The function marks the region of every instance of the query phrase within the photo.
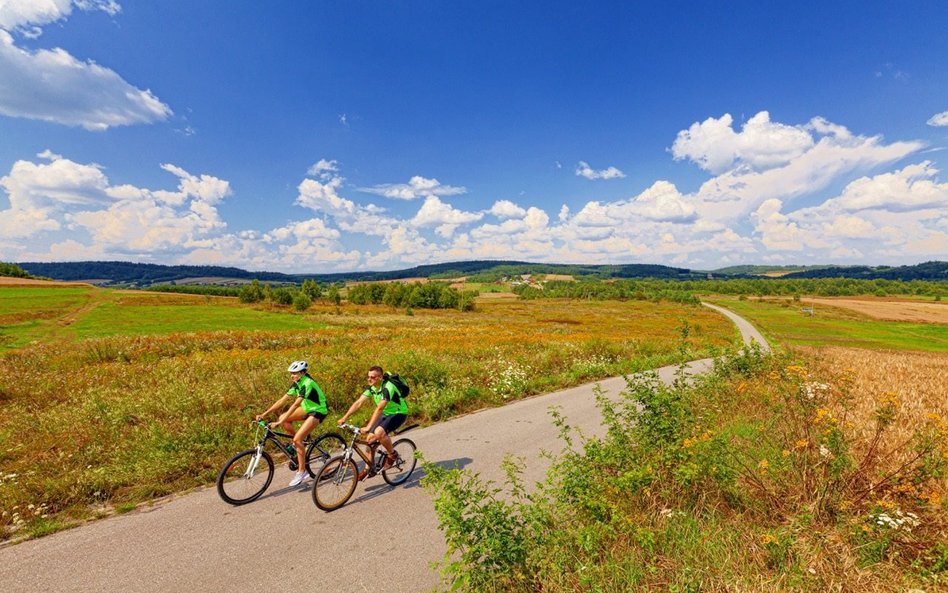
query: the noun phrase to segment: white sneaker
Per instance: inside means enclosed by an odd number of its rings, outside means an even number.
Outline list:
[[[304,470],[301,472],[297,472],[294,476],[294,478],[290,481],[289,486],[290,487],[298,486],[300,484],[308,477],[308,472]]]

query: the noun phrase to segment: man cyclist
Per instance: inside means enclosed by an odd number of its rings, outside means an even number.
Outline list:
[[[398,428],[405,422],[408,412],[407,402],[392,382],[383,379],[383,369],[379,366],[373,366],[368,370],[367,379],[369,384],[362,393],[350,407],[344,416],[339,419],[337,423],[341,425],[361,407],[370,398],[376,406],[368,423],[361,429],[361,433],[368,433],[367,442],[371,443],[379,441],[388,453],[382,469],[389,469],[397,459],[389,434]],[[359,480],[363,479],[367,473],[367,468],[360,473]]]
[[[321,388],[308,373],[308,365],[306,361],[294,361],[288,368],[292,382],[287,392],[263,413],[256,416],[256,420],[260,420],[272,412],[280,408],[288,401],[292,401],[290,407],[274,422],[270,423],[271,429],[280,426],[289,434],[293,436],[293,444],[296,450],[298,470],[289,484],[290,487],[297,486],[308,477],[305,460],[304,440],[312,431],[328,414],[328,407],[326,397]],[[294,432],[293,425],[297,421],[303,421],[299,428]]]

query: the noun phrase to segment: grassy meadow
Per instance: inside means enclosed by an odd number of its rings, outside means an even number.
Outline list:
[[[847,308],[803,303],[789,299],[732,298],[715,296],[706,300],[730,309],[756,325],[768,339],[778,345],[819,347],[827,346],[853,347],[874,350],[900,350],[948,353],[948,303],[940,306],[944,311],[941,323],[880,320]],[[812,307],[812,314],[803,311]]]
[[[318,303],[302,313],[271,305],[243,305],[233,298],[116,291],[87,287],[51,288],[0,287],[0,504],[3,539],[42,535],[94,516],[127,509],[156,497],[211,483],[228,456],[251,445],[250,419],[286,391],[286,365],[294,359],[308,359],[314,377],[326,391],[334,419],[361,390],[366,367],[378,363],[407,377],[412,385],[412,419],[428,423],[532,394],[706,355],[734,346],[739,336],[728,321],[704,307],[667,302],[482,299],[475,311],[415,310],[412,315],[386,306]]]

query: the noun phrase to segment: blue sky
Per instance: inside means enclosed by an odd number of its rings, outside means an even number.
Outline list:
[[[399,269],[419,264],[474,259],[507,259],[568,263],[657,263],[702,269],[745,263],[909,264],[948,257],[948,2],[729,2],[522,2],[402,1],[274,2],[70,0],[0,0],[0,261],[130,260],[143,262],[233,265],[253,270],[309,272]]]

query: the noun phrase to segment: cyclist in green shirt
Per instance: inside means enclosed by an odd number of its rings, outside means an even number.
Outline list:
[[[367,379],[369,384],[362,393],[350,407],[346,414],[337,421],[340,426],[351,416],[367,401],[371,399],[376,406],[368,423],[362,429],[362,433],[368,433],[367,442],[372,443],[378,440],[388,453],[383,468],[388,469],[396,460],[395,452],[389,434],[398,428],[405,422],[408,412],[407,400],[403,398],[396,387],[392,382],[383,380],[383,369],[379,366],[373,366],[368,370]]]
[[[270,423],[271,429],[280,426],[289,434],[293,435],[293,444],[296,449],[299,470],[294,476],[289,485],[291,487],[299,485],[308,477],[305,460],[304,440],[312,431],[328,414],[327,398],[319,386],[308,373],[308,365],[306,361],[295,361],[288,368],[292,382],[287,392],[263,413],[256,416],[256,420],[260,420],[272,412],[280,408],[288,401],[292,402],[289,408],[274,422]],[[297,421],[303,421],[299,428],[294,432],[293,425]]]

